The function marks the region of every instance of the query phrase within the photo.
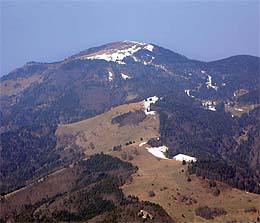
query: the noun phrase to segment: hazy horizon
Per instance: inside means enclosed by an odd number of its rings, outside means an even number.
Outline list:
[[[196,1],[168,1],[136,2],[118,3],[114,1],[105,2],[99,1],[71,2],[65,1],[45,2],[15,1],[1,1],[1,76],[30,61],[45,62],[56,62],[88,48],[93,47],[120,40],[129,40],[152,43],[197,60],[210,61],[224,58],[235,55],[246,55],[259,56],[259,1],[222,2]]]

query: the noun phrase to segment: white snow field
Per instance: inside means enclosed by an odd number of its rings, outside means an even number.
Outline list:
[[[154,147],[146,148],[148,151],[149,152],[156,157],[164,159],[168,159],[165,155],[165,154],[168,150],[168,147],[164,146],[160,146],[158,147]]]

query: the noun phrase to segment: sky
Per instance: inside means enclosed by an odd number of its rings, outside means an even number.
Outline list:
[[[208,61],[219,59],[234,55],[245,54],[259,56],[260,47],[259,42],[260,0],[247,0],[243,1],[235,0],[220,0],[212,1],[202,0],[198,1],[190,0],[167,0],[133,0],[129,1],[111,0],[89,0],[81,1],[65,0],[43,1],[7,0],[0,0],[1,12],[1,62],[1,76],[30,61],[45,62],[52,62],[61,60],[88,48],[101,45],[110,42],[124,40],[131,40],[152,43],[172,50],[193,59]]]

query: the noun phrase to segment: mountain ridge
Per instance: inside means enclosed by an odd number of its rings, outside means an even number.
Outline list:
[[[30,61],[28,62],[22,66],[13,70],[6,74],[3,74],[0,79],[6,79],[8,75],[9,75],[19,69],[27,65],[48,65],[60,63],[73,58],[79,55],[86,54],[90,54],[99,50],[105,47],[115,44],[121,44],[126,42],[133,43],[137,43],[149,45],[149,44],[154,46],[171,52],[190,60],[196,62],[207,63],[211,63],[219,61],[227,60],[237,58],[248,57],[255,58],[260,60],[260,57],[258,56],[251,55],[247,54],[242,54],[234,55],[218,59],[215,60],[205,61],[187,57],[174,51],[152,43],[148,43],[133,41],[128,40],[124,40],[122,41],[117,41],[111,42],[94,47],[91,47],[85,50],[80,51],[80,52],[61,60],[52,62],[48,62]]]

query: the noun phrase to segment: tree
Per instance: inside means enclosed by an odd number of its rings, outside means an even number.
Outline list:
[[[154,191],[149,191],[148,195],[149,193],[149,197],[154,197],[155,195]]]

